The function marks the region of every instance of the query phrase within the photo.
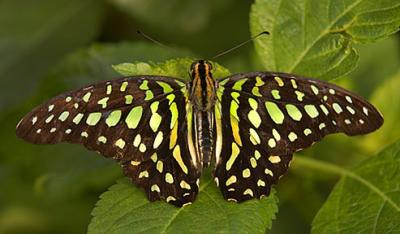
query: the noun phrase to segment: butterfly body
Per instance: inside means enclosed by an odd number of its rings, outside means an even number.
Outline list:
[[[341,132],[351,136],[372,132],[382,125],[383,119],[379,112],[370,104],[357,95],[335,85],[325,82],[284,73],[264,72],[254,72],[237,74],[213,80],[211,63],[200,59],[191,65],[191,80],[187,82],[173,77],[142,75],[101,82],[59,95],[37,107],[24,117],[18,125],[16,131],[18,136],[30,142],[38,144],[50,144],[62,142],[77,143],[114,159],[120,163],[125,174],[137,185],[143,188],[151,201],[162,199],[179,206],[193,202],[199,190],[199,180],[203,168],[214,164],[214,180],[226,199],[240,202],[268,195],[271,188],[287,170],[293,153],[310,146],[328,134]]]

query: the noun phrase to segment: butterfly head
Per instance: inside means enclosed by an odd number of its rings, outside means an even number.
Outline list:
[[[203,60],[198,60],[193,62],[190,69],[191,77],[190,87],[191,91],[191,99],[194,105],[195,109],[205,111],[210,109],[214,105],[215,93],[215,82],[212,76],[211,69],[212,71],[212,66],[210,62]]]
[[[205,60],[197,60],[192,63],[190,69],[191,77],[193,80],[196,76],[201,75],[207,75],[211,77],[211,72],[213,68],[211,63]]]

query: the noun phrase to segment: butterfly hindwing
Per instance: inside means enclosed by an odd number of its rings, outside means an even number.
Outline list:
[[[356,95],[337,86],[321,81],[311,79],[295,77],[291,75],[282,73],[269,73],[256,72],[235,75],[220,80],[217,94],[219,102],[220,118],[222,131],[219,137],[222,143],[220,157],[217,157],[217,165],[215,171],[215,176],[225,197],[241,201],[268,194],[270,186],[274,183],[286,172],[293,153],[307,147],[320,140],[326,135],[331,133],[342,132],[349,135],[356,135],[370,132],[381,126],[383,120],[380,114],[373,106]]]
[[[194,200],[197,190],[196,182],[200,174],[193,164],[187,144],[186,115],[186,92],[184,83],[174,78],[158,76],[137,76],[123,78],[94,84],[75,91],[62,94],[37,107],[21,120],[17,127],[17,135],[30,142],[38,144],[50,144],[62,142],[76,143],[84,145],[88,149],[97,151],[107,157],[111,157],[120,162],[126,175],[132,178],[135,183],[144,188],[150,199],[165,199],[177,205],[181,205]]]

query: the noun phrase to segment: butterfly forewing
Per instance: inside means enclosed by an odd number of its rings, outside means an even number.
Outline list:
[[[356,135],[370,132],[381,126],[383,120],[380,114],[373,106],[356,95],[334,85],[321,81],[297,77],[282,73],[256,73],[239,74],[220,80],[218,92],[219,105],[216,111],[220,110],[222,131],[218,137],[222,143],[220,157],[217,156],[217,166],[215,170],[215,176],[225,197],[240,201],[268,194],[272,183],[276,183],[280,176],[286,172],[293,153],[307,147],[331,133],[342,132],[351,135]]]
[[[186,107],[185,84],[177,79],[159,76],[138,76],[97,83],[72,92],[62,94],[37,107],[25,117],[21,121],[17,127],[17,135],[25,140],[38,144],[49,144],[61,142],[78,143],[107,157],[111,157],[119,161],[123,165],[125,173],[146,190],[149,197],[153,200],[162,198],[179,205],[192,201],[197,193],[196,182],[199,176],[199,172],[190,160],[190,153],[187,146],[187,134],[185,122],[186,115]]]

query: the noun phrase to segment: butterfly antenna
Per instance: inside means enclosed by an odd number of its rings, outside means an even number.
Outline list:
[[[214,59],[220,57],[226,54],[231,52],[232,51],[237,49],[250,42],[263,35],[268,35],[270,34],[268,31],[264,31],[260,33],[239,44],[233,47],[218,54],[211,58]]]
[[[137,33],[145,38],[150,41],[154,43],[163,47],[170,48],[170,47],[162,43],[157,40],[154,39],[143,32],[139,30],[137,30]]]

